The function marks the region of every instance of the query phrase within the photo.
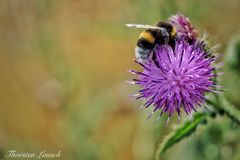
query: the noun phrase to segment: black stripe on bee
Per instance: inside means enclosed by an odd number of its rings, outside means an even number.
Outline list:
[[[137,45],[137,46],[141,48],[148,49],[152,50],[154,48],[155,44],[150,42],[144,38],[140,38],[139,40],[138,38]]]

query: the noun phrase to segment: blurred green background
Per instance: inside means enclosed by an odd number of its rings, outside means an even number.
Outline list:
[[[165,19],[179,11],[187,15],[196,27],[203,32],[207,32],[210,39],[221,44],[220,53],[224,53],[223,62],[229,56],[228,45],[240,30],[240,0],[234,0],[165,0],[152,0],[146,1],[134,0],[9,0],[0,0],[0,159],[5,159],[4,155],[10,150],[14,149],[18,152],[33,152],[37,153],[43,150],[54,152],[61,150],[62,155],[60,159],[69,160],[148,160],[154,159],[154,154],[158,145],[173,128],[177,121],[172,119],[167,127],[164,118],[157,123],[153,123],[155,118],[149,120],[145,120],[151,109],[137,111],[137,107],[143,103],[129,100],[128,95],[136,92],[138,88],[125,84],[124,80],[134,78],[125,70],[139,67],[133,63],[135,43],[141,30],[124,27],[126,23],[133,23],[154,24],[160,19]],[[208,121],[207,125],[201,125],[195,133],[166,152],[162,160],[225,160],[240,160],[240,130],[236,125],[226,118],[217,116],[215,119]],[[240,106],[240,80],[238,76],[239,70],[225,67],[226,73],[221,82],[225,86],[228,97],[235,105]]]

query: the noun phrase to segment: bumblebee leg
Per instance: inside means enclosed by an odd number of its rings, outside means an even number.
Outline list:
[[[156,53],[154,52],[152,52],[152,59],[155,65],[159,68],[160,68],[159,64],[157,60]]]
[[[168,44],[169,42],[169,35],[167,31],[166,30],[162,30],[161,33],[164,38],[164,44]]]

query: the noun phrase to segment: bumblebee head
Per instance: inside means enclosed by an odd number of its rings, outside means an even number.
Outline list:
[[[167,22],[163,22],[162,21],[158,22],[157,26],[160,27],[161,27],[165,28],[171,37],[175,37],[177,33],[176,30],[176,28],[171,24]]]

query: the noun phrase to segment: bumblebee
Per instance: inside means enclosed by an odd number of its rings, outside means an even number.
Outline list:
[[[160,21],[161,22],[158,22],[156,26],[147,25],[137,24],[125,24],[129,27],[141,28],[145,28],[146,30],[141,33],[139,37],[135,48],[135,52],[136,60],[143,63],[147,61],[148,59],[152,57],[154,60],[154,55],[152,55],[152,51],[158,43],[158,45],[168,44],[173,47],[175,46],[175,40],[177,33],[175,27],[169,23]]]

